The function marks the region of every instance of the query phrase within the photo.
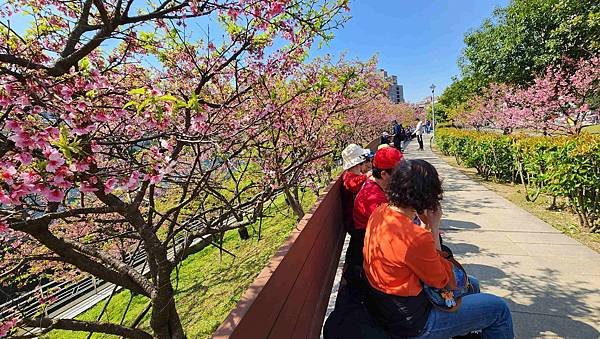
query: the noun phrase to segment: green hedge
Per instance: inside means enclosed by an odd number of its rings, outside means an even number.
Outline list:
[[[578,136],[534,137],[522,135],[501,135],[496,133],[450,128],[441,128],[436,131],[436,143],[443,154],[454,156],[459,164],[476,169],[486,180],[509,181],[521,183],[524,187],[528,200],[534,200],[541,191],[556,197],[565,197],[579,216],[580,223],[584,230],[592,232],[600,232],[600,136],[584,134]]]

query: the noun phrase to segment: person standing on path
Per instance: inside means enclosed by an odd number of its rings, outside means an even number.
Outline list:
[[[419,145],[419,150],[423,150],[424,149],[423,140],[423,134],[424,126],[422,122],[419,118],[417,118],[414,120],[418,123],[417,124],[413,133],[416,137]]]
[[[393,123],[393,143],[395,148],[402,152],[402,145],[405,138],[405,132],[403,126],[396,121],[398,120],[394,120]]]

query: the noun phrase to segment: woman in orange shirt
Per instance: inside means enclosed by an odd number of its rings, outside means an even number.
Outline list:
[[[482,338],[513,338],[512,318],[506,302],[497,296],[483,293],[476,293],[464,296],[458,310],[452,313],[433,308],[423,292],[422,283],[437,288],[455,285],[451,263],[440,255],[439,227],[442,211],[440,203],[443,193],[440,180],[434,166],[423,160],[406,160],[399,163],[393,172],[388,192],[389,204],[382,205],[371,215],[367,227],[364,249],[364,271],[370,286],[368,296],[368,304],[371,312],[393,337],[436,338],[448,338],[465,334],[475,330],[482,330]],[[416,215],[426,224],[424,228],[413,223]]]

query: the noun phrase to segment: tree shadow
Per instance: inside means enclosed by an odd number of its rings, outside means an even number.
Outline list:
[[[450,219],[443,219],[441,224],[442,224],[441,230],[449,232],[461,230],[468,230],[479,229],[482,227],[481,226],[475,223],[466,221]]]
[[[443,204],[444,211],[454,213],[459,212],[466,213],[474,215],[480,215],[479,210],[483,208],[494,208],[497,203],[489,198],[485,197],[474,199],[470,197],[462,197],[458,195],[450,195],[444,197]]]
[[[444,244],[448,246],[452,251],[453,254],[459,256],[466,256],[472,254],[477,254],[482,252],[478,246],[466,243],[449,243],[445,241],[444,240]]]
[[[501,268],[478,264],[464,264],[464,268],[468,273],[477,277],[481,281],[482,292],[486,292],[486,287],[497,287],[509,292],[503,297],[508,303],[512,313],[516,336],[520,338],[529,338],[549,336],[556,336],[564,338],[598,338],[600,334],[597,329],[589,324],[573,318],[598,319],[600,309],[589,304],[585,300],[586,296],[600,294],[600,289],[580,287],[576,281],[569,284],[559,283],[555,277],[558,271],[549,269],[541,270],[543,274],[506,274]],[[507,261],[502,263],[503,267],[513,266],[517,263]]]
[[[591,287],[584,282],[578,282],[575,277],[565,282],[568,277],[558,276],[562,273],[557,270],[545,268],[534,268],[532,272],[514,273],[506,273],[506,269],[518,266],[520,262],[508,260],[500,260],[497,267],[475,263],[464,264],[463,266],[468,273],[478,278],[482,287],[482,292],[492,290],[502,296],[507,301],[512,312],[515,331],[518,338],[554,337],[571,338],[600,338],[600,333],[593,325],[599,319],[600,308],[591,302],[589,296],[600,295],[600,289]],[[458,258],[467,258],[471,256],[481,256],[503,258],[495,253],[489,253],[474,244],[459,242],[444,241],[444,244],[451,248]],[[442,230],[446,233],[455,233],[480,229],[477,223],[449,219],[444,221]],[[502,292],[498,293],[499,288]]]

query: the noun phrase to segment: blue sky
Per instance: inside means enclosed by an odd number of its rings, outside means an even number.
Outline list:
[[[364,61],[374,54],[378,54],[380,67],[398,76],[399,83],[404,86],[405,99],[410,102],[418,101],[431,94],[429,87],[433,82],[436,86],[436,95],[442,92],[445,87],[450,84],[452,75],[459,75],[457,59],[464,44],[463,39],[466,32],[479,26],[485,18],[490,17],[495,7],[508,5],[508,0],[365,0],[351,0],[350,6],[352,19],[341,30],[337,31],[335,39],[319,51],[313,51],[312,55],[321,55],[327,53],[335,55],[345,52],[348,58],[358,58]]]
[[[508,5],[509,0],[350,0],[351,18],[343,27],[335,32],[335,39],[318,51],[315,46],[311,51],[311,57],[326,54],[339,55],[344,52],[346,57],[366,60],[375,54],[379,56],[379,66],[387,70],[389,74],[397,75],[399,83],[404,86],[404,98],[410,102],[419,101],[430,94],[429,88],[432,83],[436,85],[436,94],[440,94],[451,81],[451,77],[459,74],[457,59],[464,44],[463,39],[466,32],[481,25],[484,19],[491,16],[495,7]],[[206,19],[212,22],[211,31],[214,40],[219,36],[219,29],[211,17]],[[23,27],[24,19],[16,16],[12,23]],[[190,29],[205,32],[196,22]]]

